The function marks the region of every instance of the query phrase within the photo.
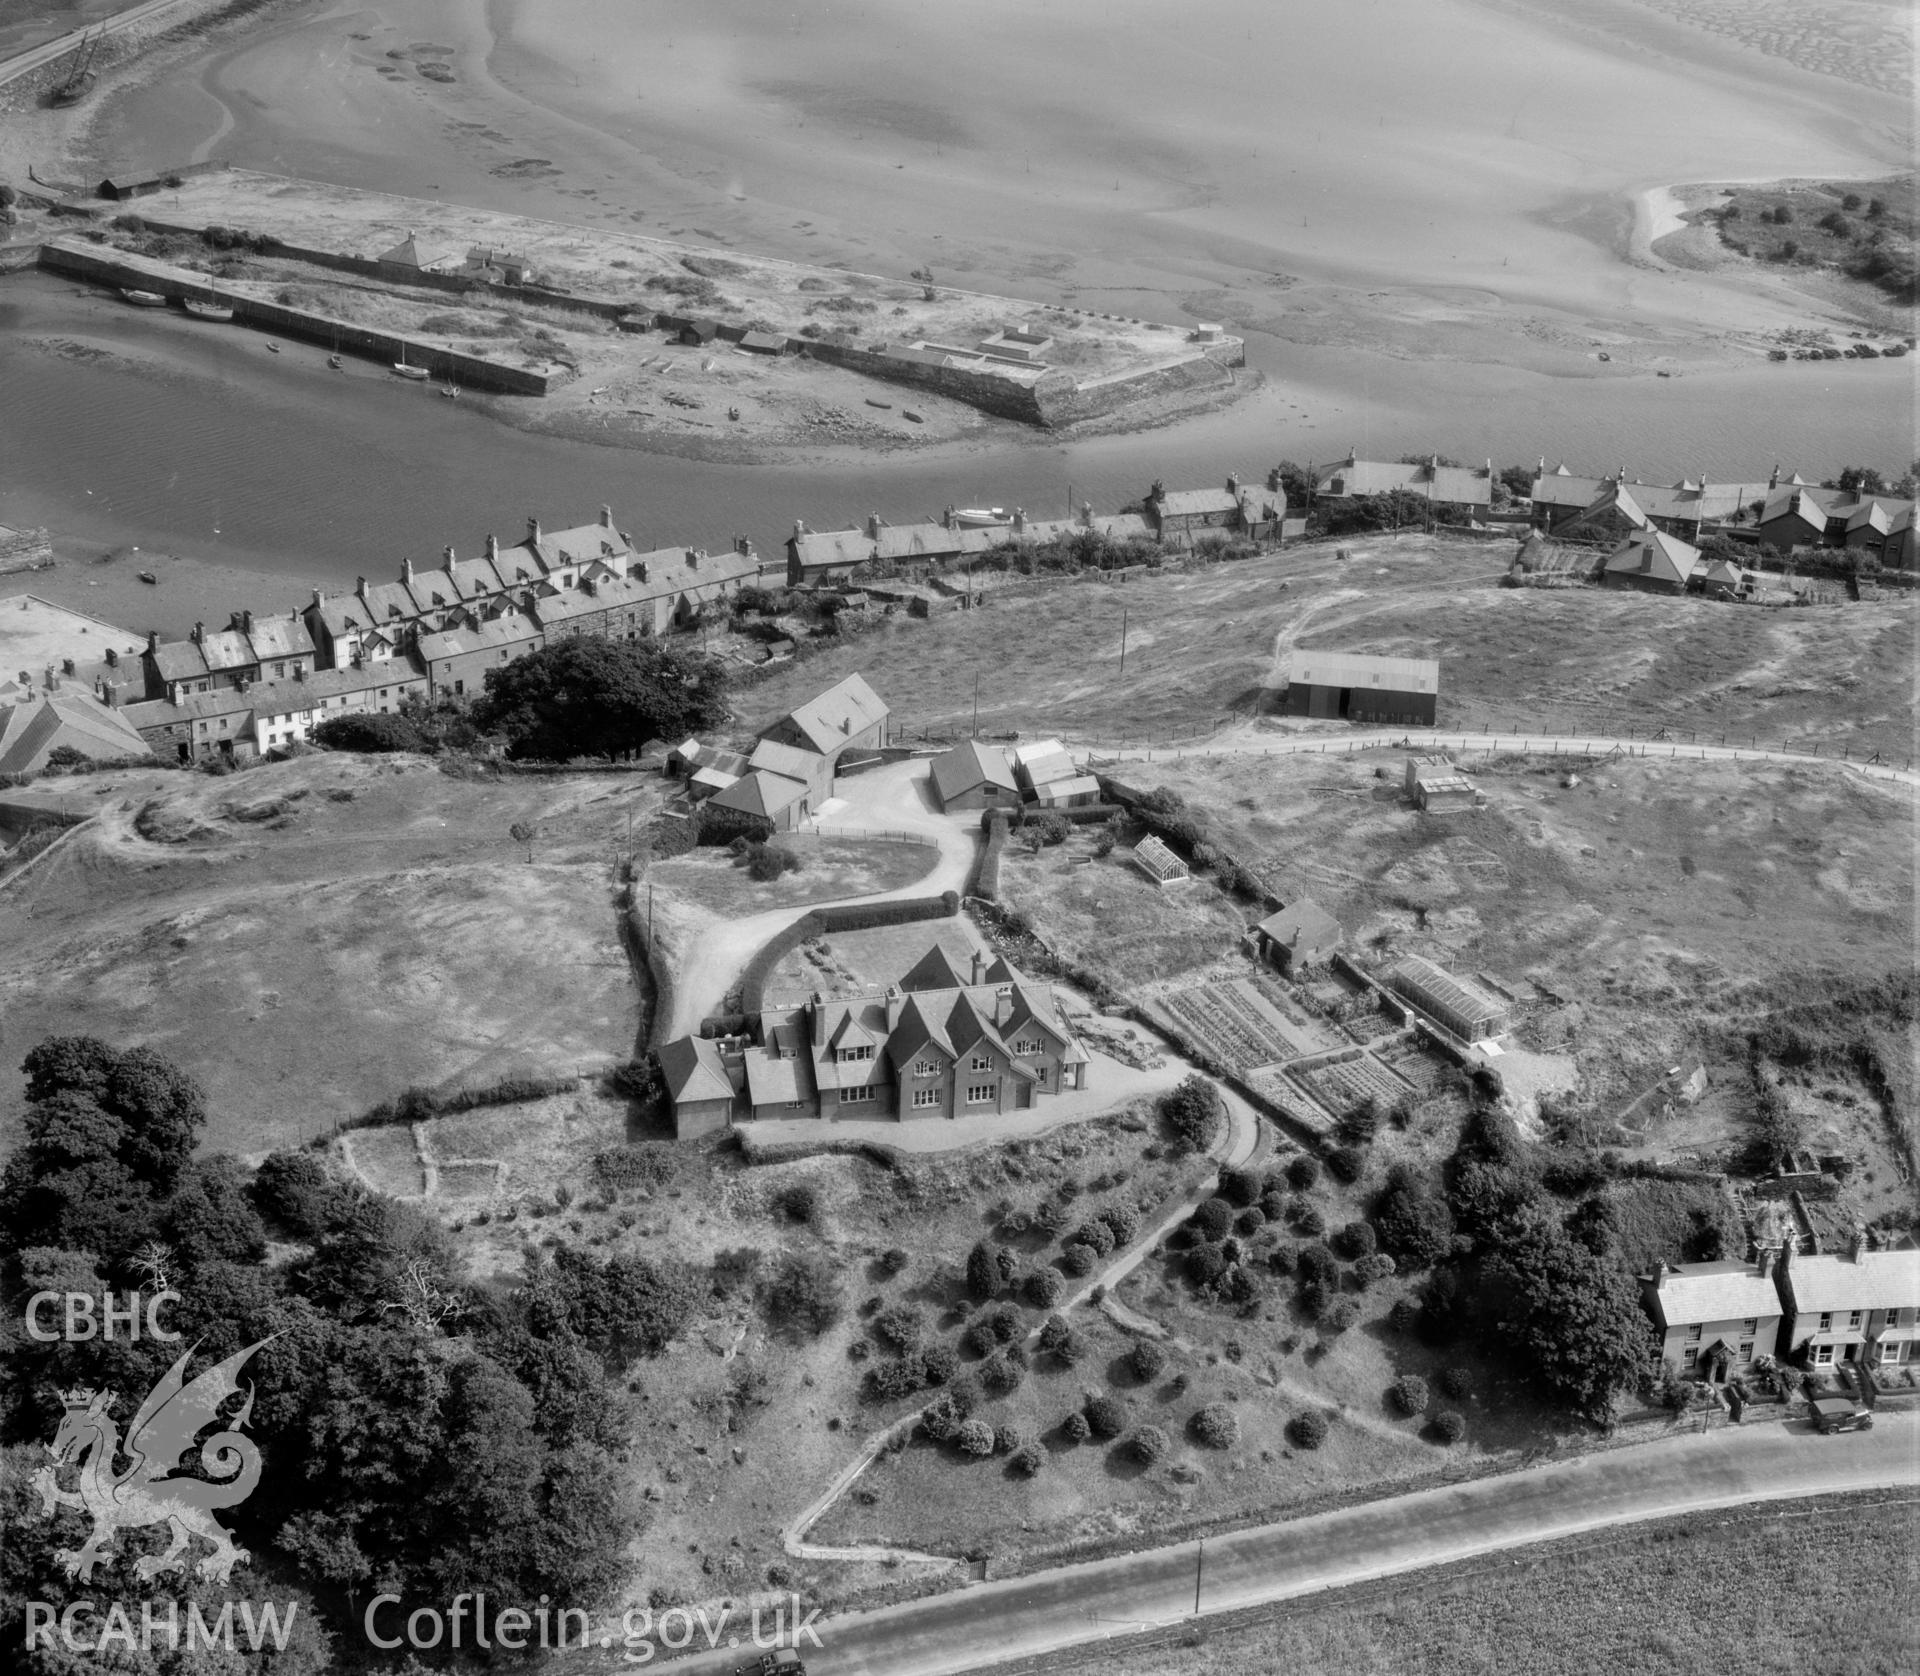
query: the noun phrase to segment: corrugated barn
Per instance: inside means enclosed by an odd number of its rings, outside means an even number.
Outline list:
[[[1433,725],[1437,716],[1438,660],[1293,649],[1281,706],[1286,714],[1363,722]]]

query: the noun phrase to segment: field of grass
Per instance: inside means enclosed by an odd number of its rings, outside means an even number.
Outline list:
[[[1823,768],[1640,760],[1579,767],[1580,784],[1567,788],[1556,765],[1535,758],[1466,763],[1488,803],[1474,815],[1430,819],[1374,794],[1399,776],[1403,755],[1386,752],[1359,758],[1232,757],[1125,765],[1130,784],[1171,786],[1211,815],[1229,849],[1287,899],[1307,894],[1343,922],[1349,952],[1371,967],[1409,952],[1541,985],[1565,1004],[1535,1009],[1520,1044],[1575,1054],[1582,1089],[1568,1107],[1610,1127],[1615,1114],[1691,1053],[1708,1055],[1717,1087],[1743,1088],[1744,1070],[1723,1056],[1762,987],[1782,983],[1813,997],[1834,980],[1906,970],[1912,941],[1914,811],[1902,791]],[[1888,1135],[1871,1100],[1849,1104],[1821,1101],[1823,1122],[1878,1180],[1865,1202],[1869,1211],[1897,1201],[1900,1189]],[[1831,1068],[1820,1086],[1846,1093],[1845,1068]]]
[[[772,881],[756,882],[748,876],[745,861],[717,848],[704,848],[650,867],[645,882],[692,905],[731,917],[741,917],[779,907],[830,902],[882,892],[905,886],[933,869],[939,854],[932,846],[882,840],[815,839],[800,837],[780,839],[776,846],[799,857],[803,866]]]
[[[643,823],[659,794],[653,780],[593,777],[455,779],[423,760],[314,755],[221,778],[173,773],[100,774],[60,783],[68,798],[97,804],[100,818],[11,893],[0,943],[0,996],[11,1060],[48,1033],[89,1031],[118,1045],[149,1044],[199,1079],[209,1094],[208,1147],[253,1156],[318,1134],[413,1084],[466,1087],[520,1072],[550,1076],[627,1057],[644,1011],[617,935],[614,871],[630,812]],[[20,1083],[0,1077],[0,1147],[18,1135]],[[532,828],[532,862],[509,828]]]
[[[1511,546],[1416,532],[1302,546],[1253,560],[1114,583],[1098,580],[1016,582],[994,592],[987,608],[921,620],[899,617],[740,688],[734,703],[740,721],[756,727],[857,669],[891,705],[902,736],[965,736],[976,676],[981,676],[980,727],[1103,745],[1199,742],[1227,720],[1265,713],[1275,643],[1440,658],[1442,726],[1634,732],[1640,738],[1662,727],[1708,738],[1910,756],[1915,729],[1916,599],[1901,594],[1844,606],[1769,611],[1603,589],[1533,590],[1500,587]]]
[[[1692,1668],[1735,1669],[1758,1676],[1797,1676],[1810,1669],[1837,1676],[1896,1676],[1913,1668],[1912,1611],[1920,1549],[1912,1497],[1875,1493],[1701,1514],[1495,1555],[1127,1642],[1108,1641],[1079,1653],[1049,1655],[1047,1676],[1263,1676],[1275,1671],[1311,1671],[1316,1676],[1604,1676]],[[1028,1676],[1040,1667],[1016,1665],[1010,1676]]]
[[[1010,845],[1001,864],[1001,902],[1027,915],[1045,944],[1069,960],[1093,964],[1129,986],[1168,979],[1212,964],[1234,949],[1248,922],[1248,914],[1204,877],[1167,890],[1153,883],[1117,849],[1105,858],[1095,857],[1089,832],[1078,828],[1064,844],[1032,852]]]
[[[846,995],[882,989],[905,974],[932,946],[940,946],[964,971],[975,946],[956,921],[928,921],[836,933],[803,945],[787,956],[775,969],[766,988],[770,996],[805,995],[817,989],[829,995]]]

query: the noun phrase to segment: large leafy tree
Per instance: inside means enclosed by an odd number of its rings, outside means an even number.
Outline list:
[[[481,729],[506,735],[514,756],[560,761],[582,756],[611,757],[636,750],[653,738],[676,737],[714,724],[725,715],[726,674],[719,662],[690,648],[650,641],[624,642],[578,637],[547,646],[486,674],[486,690],[473,708],[473,720]]]
[[[146,1048],[120,1052],[93,1036],[49,1037],[26,1055],[26,1144],[10,1160],[0,1182],[0,1215],[16,1248],[39,1244],[89,1251],[110,1264],[121,1262],[156,1233],[162,1205],[186,1170],[206,1114],[203,1093],[192,1079]]]
[[[1596,1425],[1609,1422],[1615,1393],[1634,1382],[1646,1363],[1653,1341],[1628,1274],[1569,1234],[1552,1214],[1540,1210],[1507,1227],[1501,1248],[1483,1264],[1483,1279],[1494,1300],[1499,1339],[1528,1359],[1537,1382],[1554,1398]]]

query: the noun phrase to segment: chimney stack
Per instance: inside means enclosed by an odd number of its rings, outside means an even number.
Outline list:
[[[1266,482],[1266,486],[1269,491],[1279,491],[1282,487],[1281,473],[1278,465],[1268,472]]]
[[[190,638],[197,645],[202,643],[204,638],[204,624],[196,620]]]
[[[994,1022],[996,1029],[1002,1029],[1010,1022],[1013,1006],[1011,992],[1003,991],[996,994],[994,1014]]]
[[[824,1046],[825,1038],[824,993],[817,990],[810,995],[808,1007],[811,1019],[811,1031],[813,1046]]]
[[[865,532],[868,538],[877,541],[881,524],[877,513],[869,512],[866,521]]]
[[[1237,473],[1230,473],[1226,479],[1226,493],[1237,496],[1239,489],[1239,483]]]
[[[1757,1277],[1764,1280],[1772,1277],[1776,1254],[1774,1247],[1760,1247],[1757,1253]]]
[[[1083,501],[1080,508],[1080,523],[1086,527],[1092,527],[1094,519],[1093,509],[1090,501]]]
[[[980,951],[976,950],[971,954],[970,982],[971,986],[978,986],[984,983],[986,964],[984,957]]]
[[[356,578],[356,593],[364,602],[367,592],[367,580],[362,574]]]
[[[443,566],[450,570],[457,562],[455,548],[451,545],[445,545],[442,552]]]
[[[1849,1245],[1848,1256],[1850,1261],[1857,1264],[1862,1262],[1869,1249],[1867,1232],[1864,1227],[1856,1227]]]
[[[411,584],[414,576],[413,567],[410,557],[404,557],[400,572],[400,581],[404,584]]]
[[[751,539],[745,536],[736,536],[733,541],[733,547],[736,554],[745,558],[757,558]]]
[[[490,560],[497,556],[499,548],[497,535],[491,534],[486,537],[485,549],[486,557]]]
[[[1022,507],[1015,507],[1013,515],[1012,526],[1015,532],[1024,532],[1026,528],[1026,518]]]
[[[1660,1290],[1669,1269],[1664,1261],[1657,1259],[1651,1271],[1650,1282],[1655,1291]]]
[[[601,527],[610,530],[614,528],[613,514],[610,505],[604,503],[600,509],[599,523]]]
[[[157,653],[159,641],[158,632],[149,630],[146,651],[150,653]]]
[[[312,606],[317,607],[321,606],[325,603],[326,597],[324,591],[316,587],[313,591]]]
[[[527,539],[530,544],[538,544],[541,538],[541,527],[537,518],[530,516],[527,521]]]
[[[810,533],[804,521],[799,519],[795,519],[793,533],[795,537],[802,537]]]

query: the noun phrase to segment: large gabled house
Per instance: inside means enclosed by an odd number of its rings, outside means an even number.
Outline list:
[[[861,675],[854,673],[763,729],[760,738],[818,753],[827,760],[830,774],[845,756],[873,751],[885,745],[889,710]]]
[[[1672,534],[1698,538],[1703,525],[1736,519],[1768,494],[1779,482],[1777,467],[1770,482],[1712,482],[1703,477],[1656,485],[1627,478],[1624,466],[1610,476],[1597,477],[1573,475],[1564,462],[1550,473],[1543,458],[1529,494],[1532,527],[1557,538],[1602,540],[1650,526]]]
[[[1054,1095],[1086,1087],[1087,1055],[1060,1014],[1049,986],[1032,982],[1003,959],[959,961],[937,945],[883,993],[831,1000],[818,992],[796,1007],[766,1009],[751,1025],[747,1036],[719,1039],[679,1038],[660,1053],[680,1135],[698,1134],[719,1125],[725,1083],[727,1121],[796,1119],[900,1121],[994,1116],[1032,1109]]]
[[[1783,1309],[1775,1277],[1773,1250],[1762,1249],[1758,1262],[1720,1261],[1673,1265],[1657,1262],[1650,1274],[1639,1278],[1643,1301],[1659,1337],[1659,1358],[1678,1375],[1715,1382],[1746,1374],[1756,1360],[1777,1354]]]
[[[1653,528],[1645,528],[1625,539],[1606,556],[1600,573],[1603,584],[1654,592],[1684,593],[1704,561],[1700,552],[1685,541]]]
[[[1786,1250],[1777,1273],[1783,1317],[1780,1353],[1815,1368],[1845,1362],[1885,1366],[1902,1365],[1913,1359],[1917,1314],[1920,1310],[1920,1249],[1872,1250],[1864,1233],[1857,1234],[1843,1252],[1807,1254]]]
[[[1494,478],[1490,460],[1481,468],[1448,466],[1432,455],[1423,460],[1390,462],[1362,460],[1351,449],[1346,459],[1316,469],[1315,496],[1318,500],[1343,500],[1404,491],[1427,501],[1434,509],[1471,517],[1491,507]]]

